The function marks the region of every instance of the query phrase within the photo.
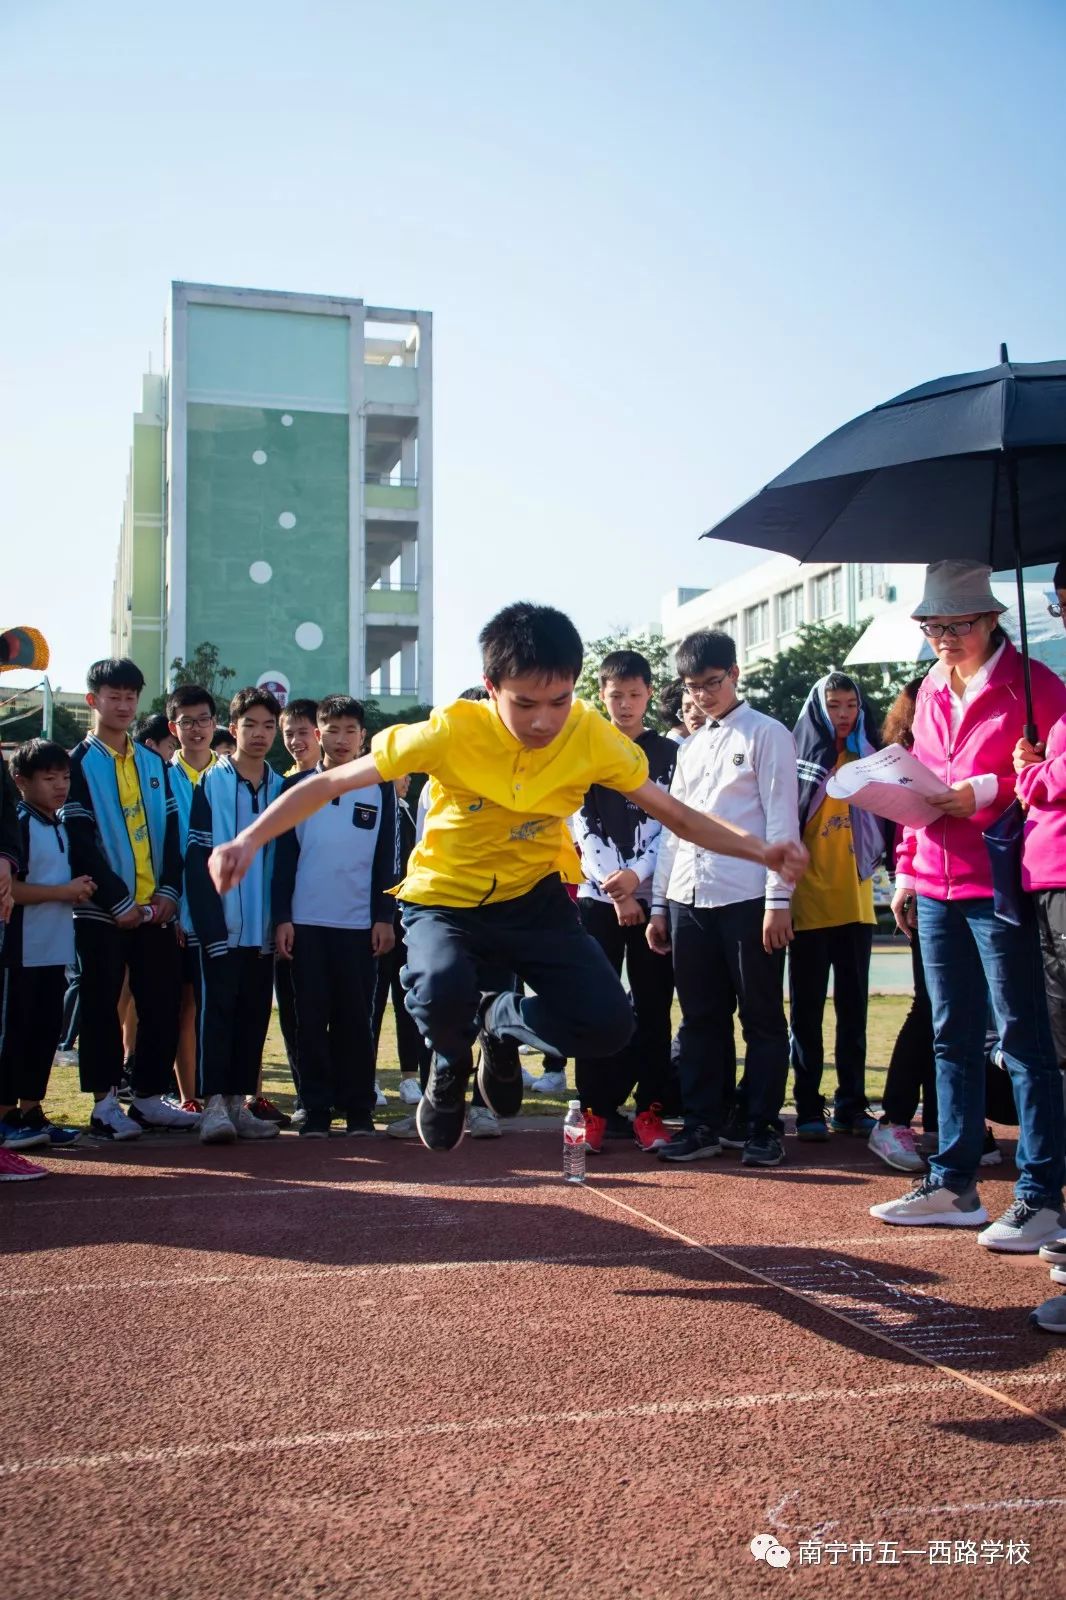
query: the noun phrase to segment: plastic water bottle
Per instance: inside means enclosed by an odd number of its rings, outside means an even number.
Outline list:
[[[563,1126],[563,1178],[570,1183],[584,1183],[586,1176],[586,1124],[579,1099],[568,1100],[568,1107]]]

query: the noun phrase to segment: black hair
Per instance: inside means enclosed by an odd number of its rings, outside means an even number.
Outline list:
[[[281,711],[281,716],[289,720],[307,720],[313,724],[317,721],[318,702],[308,698],[300,698],[288,701]]]
[[[87,690],[94,693],[103,687],[108,687],[133,690],[139,694],[144,689],[145,680],[140,668],[130,658],[105,658],[93,662],[87,671],[86,682]]]
[[[599,670],[599,685],[601,692],[608,681],[617,679],[640,678],[649,689],[652,684],[652,674],[650,665],[645,657],[635,650],[621,649],[609,653],[602,661]]]
[[[720,630],[701,630],[685,637],[678,646],[676,654],[676,667],[681,680],[714,669],[728,671],[737,665],[736,645],[732,637]]]
[[[351,719],[357,721],[365,730],[366,722],[365,708],[359,701],[350,696],[335,694],[323,698],[317,705],[317,721],[321,723],[331,719]]]
[[[260,707],[266,709],[277,720],[280,716],[281,708],[275,696],[268,690],[259,686],[249,686],[236,691],[231,700],[229,709],[230,723],[236,723],[244,713],[253,708]]]
[[[210,748],[214,751],[223,745],[230,746],[235,748],[236,742],[228,727],[219,725],[212,736]]]
[[[475,685],[466,689],[459,694],[457,699],[475,702],[487,701],[490,697],[483,685]]]
[[[851,677],[841,672],[833,671],[828,675],[824,688],[826,694],[833,691],[854,693],[861,704],[862,700],[861,690]]]
[[[1058,563],[1055,569],[1052,580],[1055,590],[1066,589],[1066,557]]]
[[[154,713],[139,719],[134,726],[133,735],[134,741],[146,746],[149,739],[156,743],[164,739],[173,737],[170,729],[168,716],[164,713]]]
[[[545,682],[555,678],[578,679],[583,661],[583,646],[576,628],[565,614],[552,607],[525,602],[516,602],[502,609],[485,624],[478,636],[485,676],[497,688],[503,678],[533,675]]]
[[[684,692],[680,679],[675,679],[662,689],[658,698],[657,707],[659,715],[663,722],[669,726],[680,722],[682,701]]]
[[[169,720],[176,721],[179,711],[193,706],[206,705],[213,717],[217,716],[217,706],[214,698],[207,689],[197,685],[183,685],[174,689],[168,697],[166,705],[166,714]]]
[[[42,738],[35,738],[21,744],[11,758],[10,769],[13,777],[30,778],[38,773],[58,770],[69,771],[71,764],[69,753],[56,742]]]

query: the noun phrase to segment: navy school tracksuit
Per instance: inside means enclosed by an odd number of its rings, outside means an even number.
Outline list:
[[[395,794],[392,783],[382,783],[337,797],[277,840],[272,892],[274,924],[294,924],[293,973],[301,1101],[311,1120],[329,1119],[332,1114],[360,1117],[371,1114],[375,1103],[373,1021],[376,966],[370,943],[373,923],[394,924],[395,900],[386,892],[398,882]],[[303,772],[285,780],[285,791],[311,775]]]

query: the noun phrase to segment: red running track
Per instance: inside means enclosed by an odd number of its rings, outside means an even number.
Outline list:
[[[584,1190],[560,1183],[558,1130],[464,1145],[447,1157],[386,1139],[209,1150],[177,1143],[55,1158],[49,1182],[0,1189],[0,1346],[6,1354],[0,1480],[8,1600],[194,1600],[326,1597],[677,1597],[798,1593],[1066,1595],[1063,1541],[1066,1348],[1027,1329],[1025,1312],[1052,1290],[1038,1260],[989,1256],[969,1233],[883,1228],[866,1211],[906,1185],[851,1139],[813,1150],[788,1139],[789,1165],[768,1174],[740,1169],[734,1154],[676,1171],[621,1146],[597,1163]],[[790,1551],[788,1570],[773,1570],[749,1550],[761,1533]],[[1013,1167],[981,1185],[990,1211],[1006,1205]]]

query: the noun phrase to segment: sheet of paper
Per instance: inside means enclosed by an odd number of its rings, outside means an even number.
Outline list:
[[[890,745],[870,756],[847,764],[832,775],[827,784],[827,793],[882,817],[913,828],[924,828],[941,817],[941,812],[927,802],[929,798],[950,792],[945,784],[902,746]]]

